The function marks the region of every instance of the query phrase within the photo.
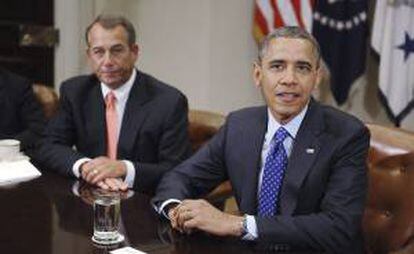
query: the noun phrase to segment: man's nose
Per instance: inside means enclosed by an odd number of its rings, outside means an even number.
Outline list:
[[[112,55],[110,51],[106,51],[102,60],[103,60],[103,64],[106,65],[112,65],[113,63],[113,59]]]
[[[294,68],[288,67],[290,68],[286,68],[281,79],[281,83],[285,85],[292,85],[296,84],[297,80],[297,78],[296,73]]]

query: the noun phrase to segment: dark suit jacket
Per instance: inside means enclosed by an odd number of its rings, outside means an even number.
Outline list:
[[[31,155],[30,151],[40,138],[44,127],[44,117],[43,112],[39,104],[34,95],[31,84],[29,81],[19,76],[0,68],[0,139],[16,139],[20,140],[22,150]]]
[[[187,127],[188,123],[188,108],[187,101],[184,95],[176,89],[167,85],[144,73],[138,71],[137,76],[129,95],[125,108],[118,144],[118,159],[124,159],[132,161],[136,170],[134,188],[140,191],[153,192],[161,177],[165,172],[189,156],[190,150]],[[40,163],[48,169],[57,171],[65,175],[73,176],[72,168],[74,163],[85,156],[92,158],[106,155],[105,106],[99,80],[94,75],[71,78],[62,84],[60,93],[61,97],[60,109],[56,117],[51,120],[46,131],[46,136],[41,149],[37,157]]]
[[[329,107],[311,101],[308,110],[295,139],[284,178],[281,193],[281,211],[279,215],[269,218],[256,217],[259,237],[258,241],[271,243],[274,248],[287,249],[293,248],[323,250],[330,252],[358,253],[362,250],[360,228],[367,187],[366,168],[366,159],[369,142],[369,132],[361,122],[355,118]],[[241,110],[229,115],[225,125],[210,142],[192,157],[167,174],[160,183],[153,201],[158,205],[163,201],[172,198],[180,199],[201,197],[224,180],[230,179],[239,209],[245,214],[256,215],[258,184],[258,179],[260,168],[260,157],[267,125],[267,111],[265,106]]]

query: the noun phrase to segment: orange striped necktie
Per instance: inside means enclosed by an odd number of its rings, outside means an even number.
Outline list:
[[[117,120],[117,113],[115,104],[117,99],[113,92],[112,91],[107,94],[105,98],[106,110],[106,120],[107,142],[107,156],[111,159],[116,159],[117,157],[117,145],[118,141],[117,132],[118,125]]]

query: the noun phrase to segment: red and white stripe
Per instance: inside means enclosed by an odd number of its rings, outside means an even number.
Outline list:
[[[311,32],[312,28],[312,16],[314,0],[255,0],[254,21],[254,33],[255,37],[258,42],[271,31],[278,27],[285,26],[299,26],[306,29],[307,31]]]

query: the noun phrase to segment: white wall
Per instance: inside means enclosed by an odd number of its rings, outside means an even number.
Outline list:
[[[250,0],[207,1],[203,0],[175,0],[171,1],[159,0],[123,1],[124,6],[117,8],[113,5],[100,5],[101,11],[106,12],[111,11],[120,12],[131,19],[137,28],[139,43],[141,47],[141,54],[137,65],[141,69],[178,88],[187,95],[191,108],[206,109],[225,113],[244,106],[261,103],[261,98],[251,83],[251,62],[256,52],[256,46],[251,36],[250,29],[239,29],[243,27],[249,27],[251,23],[252,4]]]
[[[55,27],[59,29],[60,39],[55,51],[55,84],[57,84],[56,90],[58,90],[60,83],[67,78],[87,72],[86,63],[86,59],[84,54],[85,50],[84,37],[84,29],[93,17],[92,11],[94,7],[92,0],[73,0],[69,1],[65,0],[55,0]]]
[[[252,26],[253,0],[115,0],[55,0],[72,6],[72,9],[65,9],[64,15],[57,15],[57,24],[65,24],[67,30],[61,30],[61,38],[67,37],[58,50],[57,58],[61,57],[59,51],[66,51],[65,64],[57,65],[56,79],[61,80],[86,71],[83,53],[75,48],[80,33],[83,41],[83,32],[87,24],[96,15],[102,12],[121,13],[130,19],[136,25],[141,52],[137,67],[178,88],[187,95],[191,108],[204,109],[225,113],[243,107],[262,103],[261,94],[254,88],[251,76],[251,64],[257,52],[256,46],[251,34]],[[377,87],[378,63],[369,55],[367,73],[353,85],[347,103],[339,108],[357,116],[365,121],[391,125],[377,97]],[[329,93],[329,88],[324,87],[321,93],[321,100],[336,106]],[[414,130],[414,114],[410,114],[402,124],[404,128]]]

